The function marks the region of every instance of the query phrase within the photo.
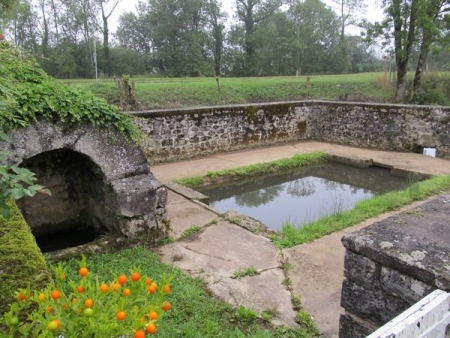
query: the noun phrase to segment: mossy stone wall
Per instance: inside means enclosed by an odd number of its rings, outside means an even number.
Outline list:
[[[136,113],[136,115],[143,118],[138,123],[142,131],[149,135],[152,140],[150,144],[144,145],[144,151],[149,159],[154,163],[210,154],[222,151],[228,151],[291,141],[308,138],[306,124],[306,115],[297,103],[275,103],[273,104],[217,107],[193,109],[164,110]]]
[[[162,162],[220,152],[301,140],[317,140],[377,149],[418,152],[427,147],[436,148],[439,157],[450,158],[450,107],[400,105],[321,101],[298,101],[264,104],[243,105],[190,109],[162,110],[134,113],[142,119],[138,122],[141,129],[150,136],[152,142],[144,145],[144,151],[153,163]]]

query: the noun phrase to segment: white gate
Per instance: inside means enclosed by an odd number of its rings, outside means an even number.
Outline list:
[[[450,338],[450,293],[445,292],[440,290],[436,290],[412,306],[407,310],[371,334],[366,338]]]

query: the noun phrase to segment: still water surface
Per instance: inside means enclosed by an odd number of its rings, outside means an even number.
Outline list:
[[[209,196],[211,206],[221,212],[234,210],[259,220],[273,230],[280,230],[284,222],[289,221],[296,226],[300,226],[336,212],[352,209],[358,201],[382,193],[405,188],[408,184],[407,179],[391,175],[388,169],[373,167],[365,169],[355,168],[333,163],[328,163],[323,165],[298,169],[278,175],[231,183],[225,185],[204,188],[201,192]]]

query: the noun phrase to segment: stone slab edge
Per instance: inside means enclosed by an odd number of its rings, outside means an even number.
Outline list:
[[[166,188],[187,198],[194,201],[199,201],[207,205],[209,204],[209,196],[203,194],[197,191],[185,186],[179,184],[172,181],[168,181],[170,182],[164,182],[163,184]],[[214,212],[218,212],[216,211],[214,210]]]
[[[385,220],[375,223],[373,225],[344,236],[341,241],[345,248],[350,251],[365,256],[376,262],[410,276],[415,278],[425,283],[436,287],[445,291],[450,291],[450,262],[447,260],[441,260],[424,265],[409,261],[401,256],[408,255],[408,253],[394,251],[387,246],[393,240],[388,236],[390,226],[394,227],[396,219],[398,222],[398,215],[390,217]],[[450,200],[450,194],[440,196],[413,209],[419,211],[429,208],[431,212],[440,212],[435,210],[440,208],[442,213],[448,212],[444,204],[448,204]],[[420,250],[426,246],[433,256],[433,243],[424,244],[419,238],[410,248]],[[386,247],[379,249],[384,243],[386,243]],[[383,236],[387,237],[385,242],[382,241]]]
[[[372,166],[373,164],[373,160],[368,158],[362,157],[356,155],[348,156],[344,156],[337,154],[332,153],[334,152],[326,152],[328,160],[334,162],[351,166],[359,168],[367,168]]]

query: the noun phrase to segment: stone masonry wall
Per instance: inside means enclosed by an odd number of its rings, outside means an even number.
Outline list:
[[[134,113],[141,118],[138,123],[142,130],[149,135],[149,141],[143,150],[153,163],[210,154],[215,152],[235,150],[284,142],[311,139],[364,147],[400,151],[418,151],[425,147],[437,148],[438,157],[450,158],[450,108],[434,106],[416,106],[319,101],[301,101],[267,104],[242,105],[191,109],[164,110]]]
[[[448,221],[450,214],[450,194],[446,194],[417,208],[376,223],[357,232],[344,236],[342,241],[346,249],[344,280],[342,288],[341,305],[345,310],[345,314],[341,316],[339,338],[363,338],[407,309],[435,289],[450,291],[450,234],[450,225]]]
[[[136,113],[139,117],[144,117],[138,123],[142,130],[150,136],[150,141],[144,151],[152,162],[161,162],[174,159],[185,158],[225,151],[241,149],[309,138],[306,132],[307,112],[295,103],[278,103],[272,104],[191,109],[182,109],[171,111],[166,110],[150,112]]]

